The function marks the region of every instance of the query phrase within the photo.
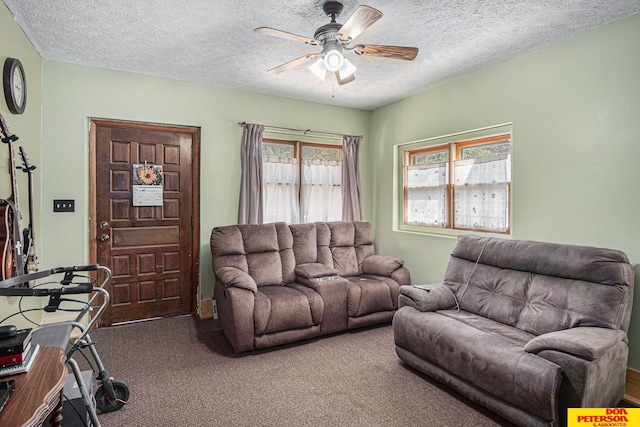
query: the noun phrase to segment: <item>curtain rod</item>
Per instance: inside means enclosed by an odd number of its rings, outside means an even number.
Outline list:
[[[310,134],[319,135],[327,135],[331,136],[342,137],[344,134],[333,133],[329,132],[315,131],[308,129],[298,129],[268,125],[264,125],[265,130],[283,130],[295,132],[300,132],[306,135]],[[238,125],[243,126],[248,122],[244,121],[242,122],[238,122]],[[362,134],[360,137],[363,138]]]

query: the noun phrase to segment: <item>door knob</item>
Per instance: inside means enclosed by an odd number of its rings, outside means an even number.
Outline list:
[[[107,228],[109,224],[108,223],[107,221],[103,221],[101,222],[100,222],[99,226],[102,230],[103,229]]]
[[[100,237],[100,241],[105,242],[109,240],[110,236],[107,234],[102,234]]]

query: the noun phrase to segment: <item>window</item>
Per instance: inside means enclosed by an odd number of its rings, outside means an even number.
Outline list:
[[[284,221],[288,223],[305,223],[317,221],[334,221],[342,219],[342,189],[341,185],[342,163],[342,147],[335,145],[265,139],[262,144],[264,193],[263,198],[264,211],[263,222]]]
[[[469,139],[455,140],[440,144],[427,146],[423,143],[414,143],[400,149],[403,171],[403,225],[411,226],[506,233],[510,231],[511,148],[511,132]]]

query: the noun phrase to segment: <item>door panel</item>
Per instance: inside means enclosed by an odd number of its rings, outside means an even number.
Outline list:
[[[190,313],[195,310],[197,274],[197,256],[198,244],[193,240],[199,235],[194,228],[193,216],[197,214],[197,161],[197,129],[114,122],[92,121],[92,145],[95,173],[94,188],[91,193],[94,204],[92,219],[92,245],[95,262],[109,267],[113,274],[110,287],[111,303],[100,323],[105,324]],[[163,206],[133,206],[133,164],[163,165]]]

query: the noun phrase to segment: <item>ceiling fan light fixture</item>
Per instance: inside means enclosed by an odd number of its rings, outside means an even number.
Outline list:
[[[321,47],[323,51],[308,54],[266,71],[272,74],[277,74],[310,61],[315,61],[309,68],[319,79],[324,79],[328,71],[334,75],[341,86],[355,80],[356,67],[345,58],[345,52],[350,51],[358,55],[396,59],[409,61],[415,59],[418,53],[418,47],[382,45],[371,45],[359,44],[351,47],[352,42],[364,31],[382,17],[383,13],[367,5],[359,5],[343,25],[335,21],[343,9],[342,1],[328,1],[324,1],[323,10],[331,18],[331,22],[317,28],[312,39],[307,37],[268,27],[259,27],[254,30],[259,33]]]
[[[344,58],[344,63],[343,65],[338,72],[341,80],[344,80],[354,74],[357,69],[357,67],[351,63],[348,59]]]
[[[318,78],[323,79],[325,78],[327,70],[324,63],[323,58],[320,58],[312,64],[309,68]]]
[[[340,70],[343,67],[345,59],[343,55],[340,51],[336,49],[332,49],[327,52],[324,57],[323,61],[325,66],[328,71],[333,72]]]

